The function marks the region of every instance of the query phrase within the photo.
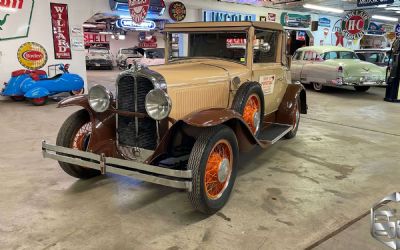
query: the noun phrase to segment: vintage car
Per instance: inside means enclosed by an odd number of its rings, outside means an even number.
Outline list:
[[[44,157],[58,160],[62,169],[71,176],[85,179],[110,172],[153,183],[186,190],[193,206],[201,212],[212,214],[222,208],[230,196],[238,170],[239,152],[251,150],[255,146],[268,147],[282,138],[293,138],[297,134],[301,114],[307,112],[306,93],[302,84],[291,84],[288,60],[285,49],[286,35],[281,24],[262,22],[228,22],[202,23],[168,23],[165,28],[167,44],[172,45],[171,40],[177,33],[186,39],[185,47],[177,57],[170,55],[168,45],[165,50],[166,58],[165,65],[149,67],[135,67],[120,74],[116,82],[117,93],[115,97],[105,87],[98,85],[91,88],[88,95],[77,96],[61,101],[58,107],[79,106],[83,108],[70,116],[61,127],[55,145],[43,141],[42,148]],[[245,44],[245,46],[228,47],[227,40]]]
[[[304,47],[297,50],[293,57],[292,65],[291,69],[292,81],[298,81],[304,84],[312,84],[315,91],[322,91],[325,86],[339,87],[344,86],[353,86],[356,91],[363,92],[367,91],[372,86],[381,86],[386,84],[386,68],[378,66],[368,62],[361,61],[353,50],[347,49],[342,47],[330,46],[313,46],[309,47]]]
[[[390,48],[386,48],[388,49],[367,49],[355,50],[355,52],[360,60],[372,63],[376,65],[384,67],[388,65],[390,57]]]
[[[48,74],[42,70],[27,70],[23,69],[12,72],[10,80],[6,83],[4,83],[5,87],[0,93],[3,96],[8,96],[15,101],[22,101],[28,98],[34,106],[41,106],[46,104],[48,97],[54,95],[66,92],[68,92],[72,95],[84,94],[84,80],[79,75],[70,73],[69,70],[69,64],[56,64],[48,66]],[[55,72],[54,77],[49,77],[51,70]]]
[[[116,58],[116,63],[119,69],[126,69],[127,67],[127,59],[129,59],[133,58],[138,59],[143,57],[143,55],[139,53],[136,49],[137,48],[123,48],[119,50],[117,55]]]
[[[160,65],[165,63],[165,59],[164,50],[166,50],[161,48],[149,49],[142,49],[138,48],[136,49],[142,56],[138,58],[130,58],[126,60],[127,67],[128,69],[132,68],[133,65],[136,64],[147,66],[151,66]]]
[[[86,57],[86,67],[87,69],[100,68],[112,70],[113,68],[113,57],[109,49],[105,48],[89,48]]]

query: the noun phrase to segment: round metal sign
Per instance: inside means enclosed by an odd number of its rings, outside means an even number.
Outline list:
[[[186,16],[186,6],[181,2],[174,2],[170,4],[169,9],[169,14],[172,20],[179,22],[184,20]]]
[[[369,26],[370,18],[369,14],[366,11],[362,10],[353,10],[355,11],[348,12],[344,18],[343,19],[342,26],[342,30],[345,37],[350,40],[357,40],[363,37]]]
[[[46,65],[48,58],[47,52],[43,46],[37,43],[33,42],[28,42],[23,44],[22,44],[18,50],[17,54],[18,60],[22,66],[28,69],[35,70],[39,69]]]
[[[398,38],[400,35],[400,24],[397,24],[395,28],[395,33]]]
[[[150,4],[150,0],[129,0],[129,6],[130,14],[134,22],[138,24],[142,23],[145,19],[149,10]]]

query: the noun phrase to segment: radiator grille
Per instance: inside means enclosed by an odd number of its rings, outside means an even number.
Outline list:
[[[122,145],[142,148],[150,150],[154,150],[157,144],[157,140],[156,121],[150,118],[139,119],[118,115],[117,123],[118,131],[117,129],[119,143]],[[133,112],[146,113],[145,106],[145,97],[154,87],[148,78],[128,76],[123,76],[117,84],[118,98],[117,96],[118,108],[119,110]]]

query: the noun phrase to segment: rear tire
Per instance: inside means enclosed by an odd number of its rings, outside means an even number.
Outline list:
[[[80,95],[84,94],[85,90],[83,87],[81,90],[75,91],[70,91],[70,94],[71,96]]]
[[[89,113],[85,110],[79,110],[71,115],[63,124],[60,129],[58,133],[57,140],[56,144],[63,147],[72,148],[84,151],[88,150],[87,149],[87,145],[90,138],[90,133],[84,133],[83,127],[89,125],[91,128],[90,118]],[[100,171],[71,164],[63,162],[59,162],[60,167],[68,174],[74,177],[82,179],[86,179],[94,177],[100,175],[101,173]]]
[[[370,88],[370,86],[354,86],[355,90],[358,92],[365,92],[369,90]]]
[[[34,98],[30,99],[32,104],[35,106],[42,106],[46,104],[48,99],[48,97],[46,96],[44,97],[38,98]]]
[[[325,90],[326,88],[323,84],[319,83],[312,83],[313,89],[318,92],[321,92]]]
[[[241,85],[234,98],[232,105],[232,109],[241,114],[244,120],[250,128],[252,133],[257,137],[258,137],[262,129],[264,117],[264,96],[263,92],[259,83],[253,82],[248,82]],[[255,106],[251,103],[255,104],[258,102]],[[258,112],[255,112],[257,108]]]
[[[23,96],[12,96],[10,97],[13,101],[18,102],[20,102],[25,100],[25,97]]]
[[[239,152],[237,140],[233,131],[228,126],[220,125],[206,130],[200,135],[195,143],[189,158],[188,169],[192,171],[193,175],[192,182],[192,191],[188,193],[189,200],[194,208],[203,213],[208,214],[212,214],[218,211],[227,203],[235,181],[237,173],[237,165]]]

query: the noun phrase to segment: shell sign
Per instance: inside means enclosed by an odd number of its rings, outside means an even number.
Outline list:
[[[366,11],[362,10],[353,10],[355,11],[348,12],[344,18],[343,17],[342,26],[342,30],[344,34],[345,37],[350,40],[357,40],[362,38],[368,29],[370,21],[370,16]]]
[[[44,47],[41,45],[37,43],[33,42],[27,42],[20,46],[17,53],[18,60],[22,66],[28,69],[34,70],[39,69],[46,65],[48,58],[47,53]]]
[[[5,40],[23,38],[28,36],[30,27],[32,14],[34,6],[34,0],[0,0],[0,40]]]

